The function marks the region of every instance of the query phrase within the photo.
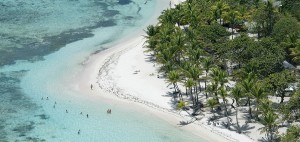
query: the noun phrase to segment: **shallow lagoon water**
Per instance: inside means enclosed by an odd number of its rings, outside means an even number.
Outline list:
[[[78,141],[141,142],[151,142],[202,141],[197,137],[148,114],[125,108],[117,104],[108,104],[104,102],[89,103],[90,100],[78,100],[79,93],[63,85],[79,71],[83,68],[82,64],[90,55],[107,47],[113,42],[129,35],[142,27],[154,11],[157,4],[168,6],[168,2],[148,1],[145,6],[144,1],[132,0],[60,0],[42,1],[30,0],[23,1],[17,0],[2,0],[0,4],[0,73],[0,141]],[[107,108],[113,109],[113,116],[105,113]]]

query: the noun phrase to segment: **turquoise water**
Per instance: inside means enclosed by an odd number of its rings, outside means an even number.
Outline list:
[[[83,67],[81,63],[94,53],[102,50],[114,42],[133,33],[141,28],[145,27],[144,23],[149,19],[158,6],[167,7],[168,2],[150,0],[144,5],[145,1],[131,0],[30,0],[23,1],[17,0],[1,0],[0,5],[0,102],[0,142],[23,141],[61,141],[72,142],[76,141],[131,142],[155,142],[204,141],[193,135],[167,123],[147,113],[127,108],[120,104],[112,102],[108,103],[98,98],[92,99],[82,99],[80,96],[89,94],[81,94],[74,89],[65,86]],[[107,108],[114,110],[112,115],[106,115]]]

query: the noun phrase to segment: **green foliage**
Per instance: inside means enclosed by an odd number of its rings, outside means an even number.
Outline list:
[[[288,128],[286,133],[285,134],[281,136],[281,142],[300,142],[300,127],[299,125],[296,125],[292,126]]]
[[[268,112],[272,110],[272,102],[270,100],[266,99],[262,99],[260,105],[258,106],[260,111],[262,114],[266,114]]]
[[[293,17],[286,15],[288,16],[284,16],[279,19],[274,26],[273,32],[272,33],[272,37],[279,43],[283,41],[286,41],[289,35],[294,35],[299,38],[300,36],[300,26],[297,20]]]
[[[212,112],[214,110],[212,109],[218,106],[218,102],[214,99],[211,99],[207,100],[207,102],[208,107],[212,108],[211,109]]]
[[[240,85],[237,85],[232,89],[231,94],[234,99],[235,99],[237,104],[238,104],[240,99],[243,97],[242,88]]]
[[[250,59],[254,57],[255,55],[259,54],[259,50],[256,49],[260,47],[259,46],[258,43],[254,41],[254,40],[250,38],[245,34],[240,34],[242,35],[228,42],[229,50],[226,52],[229,52],[230,58],[233,61],[240,64],[244,64],[248,63]]]
[[[292,15],[298,19],[299,22],[300,20],[300,1],[298,0],[281,0],[282,6],[282,11],[288,13],[292,14]]]
[[[225,36],[226,38],[229,34],[224,27],[223,28],[220,24],[213,22],[212,24],[208,25],[202,25],[198,28],[195,30],[199,30],[199,35],[202,39],[203,40],[206,42],[211,43],[223,42],[225,39],[226,41]]]
[[[254,66],[256,70],[256,74],[258,74],[260,78],[261,78],[273,73],[282,71],[283,69],[283,62],[285,59],[285,51],[276,44],[273,39],[269,38],[263,38],[259,43],[260,47],[259,45],[254,52],[253,57],[249,62],[250,64],[254,65]]]
[[[265,88],[267,89],[270,94],[278,95],[282,97],[281,104],[283,101],[283,99],[285,95],[285,89],[289,87],[296,81],[296,77],[294,73],[288,70],[284,70],[284,71],[272,74],[270,74],[266,79],[265,77],[264,84]]]
[[[283,106],[282,112],[284,116],[285,120],[289,120],[291,121],[296,120],[300,120],[300,92],[298,89],[293,96],[292,96],[288,102],[288,103]]]
[[[155,26],[149,26],[146,31],[147,44],[145,46],[154,55],[154,59],[160,64],[160,71],[167,76],[167,82],[174,86],[174,89],[180,91],[176,83],[181,82],[186,88],[186,94],[189,94],[193,102],[193,106],[197,105],[199,92],[202,88],[198,87],[200,81],[205,80],[205,94],[208,99],[207,93],[214,98],[207,100],[206,104],[212,109],[220,106],[219,97],[223,99],[226,114],[224,115],[228,116],[226,105],[227,101],[228,93],[224,86],[232,76],[238,84],[231,90],[231,96],[239,103],[241,98],[246,98],[249,109],[250,117],[251,115],[251,104],[255,102],[257,118],[261,119],[264,126],[261,130],[266,133],[267,138],[271,141],[275,140],[277,132],[278,114],[273,111],[272,102],[267,99],[266,95],[278,93],[282,95],[285,89],[295,80],[295,76],[290,72],[283,69],[283,61],[289,61],[300,62],[300,47],[298,43],[299,39],[300,27],[296,20],[288,13],[280,12],[280,8],[271,0],[264,1],[260,0],[188,0],[172,8],[165,10],[159,18],[159,24]],[[296,93],[282,109],[281,118],[296,120],[300,117],[299,103],[300,93]],[[253,38],[248,36],[249,31],[244,23],[246,21],[254,25],[258,38]],[[233,40],[229,40],[230,33],[225,29],[229,27],[235,28],[240,33]],[[181,96],[181,100],[178,104],[178,109],[183,109],[186,105]],[[234,69],[234,74],[227,73],[225,69]],[[283,6],[289,6],[288,1],[283,0]],[[292,12],[284,7],[282,7],[284,12]],[[201,77],[202,73],[205,73],[205,77]],[[229,64],[234,65],[234,67],[230,68]],[[231,36],[236,35],[232,31]],[[208,81],[210,84],[206,87]],[[238,124],[238,115],[236,118]]]
[[[186,107],[187,103],[184,101],[182,100],[181,99],[177,105],[177,109],[182,109]]]
[[[265,127],[259,128],[259,129],[261,133],[266,133],[266,136],[269,141],[275,141],[276,135],[278,132],[278,123],[277,121],[278,115],[272,111],[267,111],[269,112],[263,113],[263,115],[261,121],[264,126]]]
[[[291,58],[292,56],[292,61],[295,63],[299,64],[300,62],[300,39],[299,39],[294,42],[296,43],[290,43],[292,44],[288,47],[292,47],[288,49],[290,50],[291,51],[290,56]]]
[[[259,5],[259,6],[255,13],[254,14],[253,19],[256,23],[256,29],[259,34],[259,37],[266,37],[271,35],[273,28],[275,23],[278,18],[278,12],[275,6],[274,1],[270,0],[267,0],[262,3],[264,4]]]

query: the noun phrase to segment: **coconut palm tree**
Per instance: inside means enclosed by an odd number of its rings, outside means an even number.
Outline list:
[[[159,23],[164,24],[168,23],[170,24],[174,24],[176,23],[174,14],[174,10],[170,9],[167,9],[165,10],[161,13],[163,14],[158,17]]]
[[[218,102],[219,105],[218,91],[218,84],[214,83],[210,84],[212,85],[208,85],[207,89],[207,93],[208,91],[209,93],[214,95],[214,99]]]
[[[262,132],[260,133],[266,133],[267,140],[271,142],[272,142],[276,139],[275,138],[278,128],[278,123],[277,121],[278,115],[276,114],[272,111],[268,111],[267,113],[263,114],[262,121],[262,125],[263,123],[264,127],[258,129]]]
[[[211,9],[213,11],[215,20],[218,20],[219,18],[219,24],[222,24],[222,19],[224,15],[224,13],[225,13],[230,9],[229,5],[222,0],[221,0],[217,2],[216,1],[215,5],[212,6]]]
[[[228,21],[231,29],[231,37],[232,35],[231,39],[233,39],[234,31],[234,30],[236,27],[238,23],[241,18],[240,19],[240,15],[239,11],[234,10],[230,10],[224,17],[224,19]]]
[[[207,76],[210,69],[211,69],[213,62],[211,58],[209,57],[205,58],[204,57],[203,64],[204,65],[202,65],[205,71],[205,83],[204,81],[205,85],[205,90],[206,100],[208,98],[207,93],[207,84],[208,76]]]
[[[209,99],[207,102],[208,107],[212,108],[211,109],[212,114],[213,112],[214,119],[215,117],[215,113],[213,109],[218,106],[218,102],[214,99]]]
[[[250,100],[251,96],[251,91],[254,85],[254,81],[252,77],[251,79],[249,75],[249,77],[245,79],[241,82],[242,89],[243,87],[243,92],[245,95],[246,97],[247,95],[247,103],[245,105],[249,104],[248,105],[249,109],[249,114],[251,119],[252,117],[252,113]]]
[[[224,84],[228,82],[227,75],[227,74],[223,69],[222,71],[219,67],[218,76],[217,77],[219,81],[218,82],[220,83],[220,87],[224,87]]]
[[[184,84],[184,86],[188,88],[190,91],[190,95],[193,103],[193,107],[195,107],[195,101],[196,103],[195,98],[193,93],[193,89],[192,89],[195,85],[196,84],[194,80],[190,78],[189,79],[188,78]]]
[[[260,105],[258,105],[259,111],[263,114],[267,113],[267,112],[271,111],[272,107],[272,102],[270,100],[266,99],[261,99],[260,101]]]
[[[226,125],[228,129],[230,124],[229,117],[229,116],[227,108],[227,99],[226,99],[228,96],[228,94],[224,87],[223,86],[219,88],[219,92],[221,93],[219,93],[223,101],[224,108],[225,112],[225,115],[227,119],[227,124]]]
[[[178,88],[177,84],[180,80],[180,75],[178,71],[174,70],[170,71],[167,75],[167,81],[171,84],[173,85],[174,91],[175,92],[177,92],[177,88]]]
[[[185,101],[181,100],[180,100],[177,105],[177,109],[182,109],[186,107],[187,105],[187,103]]]
[[[149,49],[147,50],[148,52],[152,51],[150,52],[154,51],[155,53],[155,48],[157,44],[157,40],[155,36],[159,31],[158,31],[156,26],[150,25],[147,28],[147,30],[145,30],[146,34],[145,38],[147,38],[146,43],[148,44],[145,47]]]
[[[187,70],[186,75],[187,77],[192,78],[195,82],[199,82],[201,73],[202,72],[199,68],[195,66],[192,66]],[[198,93],[198,91],[197,87],[193,88],[195,89],[195,93]]]
[[[237,107],[239,107],[238,103],[243,96],[242,94],[242,90],[241,86],[237,85],[232,89],[231,94],[232,96],[235,100],[237,105],[236,106],[236,116],[237,128],[237,132],[240,133],[241,133],[241,129],[238,121],[238,112],[239,108]]]
[[[258,118],[258,107],[260,104],[260,100],[266,97],[266,93],[265,92],[260,85],[256,84],[255,84],[250,91],[251,94],[254,99],[255,97],[256,103],[256,118]]]

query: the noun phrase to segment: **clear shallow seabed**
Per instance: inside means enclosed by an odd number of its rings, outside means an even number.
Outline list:
[[[151,0],[147,2],[138,0],[33,0],[1,0],[0,5],[0,142],[23,141],[63,141],[72,142],[76,141],[131,142],[159,142],[204,141],[199,138],[146,113],[138,112],[116,105],[107,104],[101,101],[89,104],[89,100],[78,100],[78,92],[64,87],[65,83],[84,67],[80,64],[93,53],[103,50],[102,47],[126,36],[144,26],[143,24],[151,17],[157,5],[168,5],[168,1],[160,1]],[[105,113],[107,108],[113,109],[113,116]],[[85,117],[88,112],[89,118]],[[77,134],[80,128],[80,135]],[[83,115],[78,114],[83,111]]]

